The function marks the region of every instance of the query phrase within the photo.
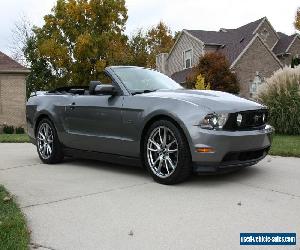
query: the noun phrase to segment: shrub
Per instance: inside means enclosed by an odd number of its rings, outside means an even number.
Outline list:
[[[294,69],[286,67],[277,71],[258,88],[258,92],[257,97],[259,101],[268,106],[269,110],[269,123],[276,128],[276,133],[293,135],[300,134],[300,66]]]
[[[205,83],[205,78],[200,74],[199,74],[196,79],[195,88],[195,89],[200,90],[210,90],[210,83]]]
[[[236,74],[231,71],[229,62],[223,54],[218,52],[209,52],[200,57],[198,65],[195,66],[187,77],[186,82],[187,80],[187,86],[194,86],[198,75],[200,74],[204,77],[206,82],[210,84],[210,89],[215,90],[223,91],[236,94],[239,93],[239,85]]]
[[[13,134],[14,132],[14,127],[12,126],[4,125],[3,129],[3,133],[8,134]]]
[[[15,130],[16,134],[24,134],[25,132],[24,128],[22,127],[17,127]]]

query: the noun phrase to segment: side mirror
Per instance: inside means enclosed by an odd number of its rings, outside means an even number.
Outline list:
[[[95,92],[94,90],[95,95],[115,95],[117,92],[114,86],[112,85],[104,84],[100,84],[102,85],[97,85],[95,88]]]

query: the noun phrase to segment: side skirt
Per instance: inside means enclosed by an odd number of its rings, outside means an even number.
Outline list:
[[[143,166],[140,158],[129,157],[120,155],[91,151],[81,150],[69,148],[64,148],[64,154],[65,156],[79,159],[85,159],[98,160],[100,161],[113,163],[125,165],[137,166],[141,167]]]

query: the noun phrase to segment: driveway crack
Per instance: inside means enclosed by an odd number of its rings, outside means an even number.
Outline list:
[[[70,200],[79,199],[81,198],[93,196],[105,193],[108,193],[116,191],[128,189],[149,184],[153,184],[152,180],[151,182],[146,182],[138,184],[131,185],[115,188],[105,190],[97,192],[81,195],[73,196],[57,200],[46,202],[34,204],[29,205],[21,207],[21,209],[24,209],[39,206],[52,204]]]
[[[52,250],[57,250],[57,249],[47,246],[32,242],[29,244],[32,249],[37,249],[42,248]]]
[[[300,195],[292,194],[285,192],[273,189],[265,188],[260,186],[250,185],[252,184],[247,184],[239,182],[233,182],[244,186],[250,187],[261,190],[274,192],[280,194],[290,196],[294,198],[300,198]]]
[[[41,165],[43,163],[34,163],[36,164],[31,164],[18,166],[12,167],[1,169],[0,170],[0,171],[4,171],[14,169],[26,167],[37,166],[37,165]]]

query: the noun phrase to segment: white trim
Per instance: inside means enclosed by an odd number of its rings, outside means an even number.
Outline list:
[[[271,49],[273,52],[273,50],[279,41],[281,39],[278,39],[276,43],[275,43]]]
[[[188,32],[187,30],[183,29],[180,33],[180,34],[172,47],[169,53],[168,52],[168,56],[166,60],[168,60],[173,51],[175,47],[179,41],[182,35],[185,34],[192,38],[198,42],[199,42],[203,45],[205,44],[200,40]]]
[[[204,44],[204,42],[190,33],[186,30],[184,28],[183,32],[192,38],[201,43]]]
[[[260,23],[257,27],[253,32],[253,34],[257,33],[257,32],[264,22],[267,21],[267,23],[271,28],[279,40],[280,38],[280,37],[277,33],[276,31],[271,24],[267,18],[268,17],[264,17]]]
[[[277,57],[269,48],[265,43],[260,37],[258,33],[256,33],[256,34],[244,49],[234,61],[231,65],[230,68],[231,70],[235,65],[246,52],[256,39],[258,38],[265,47],[271,54],[274,58],[279,64],[281,68],[283,67],[280,61]]]
[[[193,55],[194,53],[193,48],[188,48],[190,49],[187,49],[182,52],[183,58],[183,70],[186,69],[188,69],[193,67]],[[187,51],[191,51],[191,52],[190,67],[188,68],[186,66],[185,54]]]
[[[296,33],[294,38],[287,48],[285,52],[288,53],[289,50],[297,38],[300,38],[298,34],[297,35]]]
[[[0,70],[0,74],[7,74],[11,73],[22,74],[29,74],[31,71],[28,69],[6,69],[8,70],[3,69],[5,70]]]
[[[260,23],[253,32],[252,34],[255,34],[262,25],[266,19],[266,17],[264,17]]]

